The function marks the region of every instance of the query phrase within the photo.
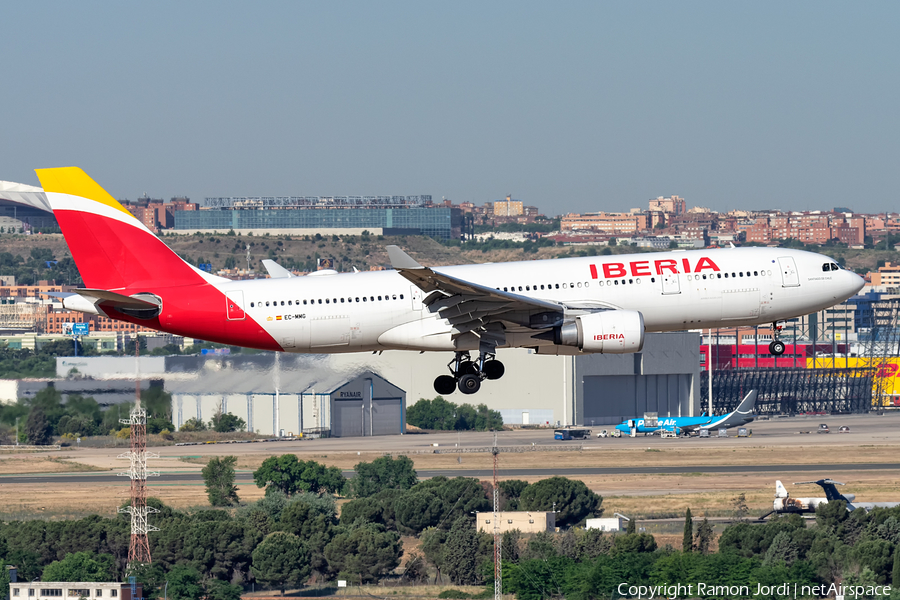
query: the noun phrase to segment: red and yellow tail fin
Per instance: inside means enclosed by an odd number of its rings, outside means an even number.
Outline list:
[[[64,235],[86,287],[108,290],[126,290],[133,292],[155,288],[202,284],[212,279],[182,260],[152,232],[82,170],[76,167],[67,167],[36,170],[47,198]]]

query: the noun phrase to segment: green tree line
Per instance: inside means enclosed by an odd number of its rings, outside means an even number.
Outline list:
[[[476,430],[481,431],[502,429],[503,421],[499,411],[489,409],[484,403],[474,406],[467,404],[458,405],[444,399],[441,395],[431,400],[421,399],[406,410],[406,422],[418,428],[430,430]]]

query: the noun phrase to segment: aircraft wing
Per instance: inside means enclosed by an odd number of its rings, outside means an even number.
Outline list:
[[[391,245],[386,247],[392,266],[401,275],[424,292],[427,296],[423,302],[431,312],[437,312],[440,317],[447,319],[454,328],[454,338],[472,331],[483,339],[487,338],[502,339],[502,323],[539,331],[561,324],[564,316],[564,306],[554,302],[530,298],[484,286],[444,274],[419,264],[397,246]]]

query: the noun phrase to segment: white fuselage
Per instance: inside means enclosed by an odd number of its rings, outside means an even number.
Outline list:
[[[771,323],[824,309],[848,298],[860,290],[864,281],[852,272],[836,268],[833,260],[820,254],[777,248],[736,248],[732,249],[680,251],[458,266],[433,269],[449,276],[521,296],[559,303],[568,315],[603,309],[625,309],[642,313],[647,331],[665,331]],[[465,350],[451,336],[452,326],[422,304],[424,293],[394,270],[338,274],[321,272],[302,277],[241,281],[216,284],[287,351],[322,353],[369,351],[391,349],[441,350]],[[504,347],[535,347],[553,343],[533,338],[535,331],[509,329]]]

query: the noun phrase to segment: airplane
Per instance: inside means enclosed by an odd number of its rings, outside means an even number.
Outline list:
[[[65,308],[109,317],[174,334],[255,349],[303,353],[333,353],[394,350],[455,352],[448,374],[438,376],[433,385],[439,394],[478,392],[484,380],[500,379],[506,370],[496,356],[498,348],[532,348],[537,354],[626,353],[641,351],[645,333],[772,323],[775,336],[769,350],[776,355],[784,353],[778,322],[827,308],[856,294],[864,285],[863,279],[824,255],[784,248],[737,248],[585,257],[431,268],[423,266],[396,246],[386,247],[394,271],[340,273],[326,269],[301,277],[287,277],[285,269],[269,268],[270,279],[234,281],[199,270],[179,257],[79,167],[37,169],[36,173],[86,286],[72,294],[57,294]]]
[[[744,398],[733,412],[718,417],[705,415],[697,417],[670,417],[657,419],[656,425],[647,424],[644,419],[629,419],[616,426],[616,430],[626,434],[630,434],[633,426],[637,433],[652,433],[665,430],[679,435],[701,430],[714,430],[742,426],[753,421],[753,412],[757,397],[757,390],[751,390]]]
[[[788,492],[780,480],[776,480],[776,490],[772,513],[795,513],[799,514],[806,513],[815,513],[817,507],[828,503],[828,498],[817,497],[791,498]]]
[[[829,479],[821,479],[816,481],[801,482],[795,483],[795,485],[812,484],[819,485],[825,491],[827,501],[833,501],[842,500],[846,503],[848,511],[852,511],[860,508],[869,511],[875,508],[890,508],[900,506],[900,502],[855,502],[855,495],[851,494],[842,494],[837,490],[836,485],[844,485],[846,484]]]

